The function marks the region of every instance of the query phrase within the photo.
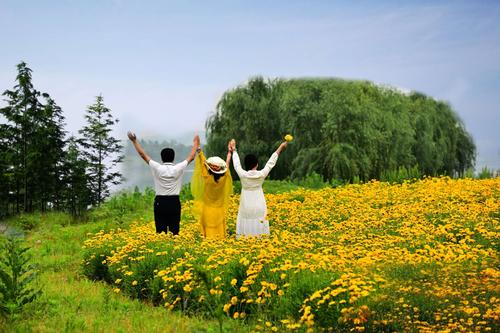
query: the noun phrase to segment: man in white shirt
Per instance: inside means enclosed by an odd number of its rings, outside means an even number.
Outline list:
[[[161,151],[161,158],[163,163],[158,163],[150,158],[139,143],[134,133],[128,132],[127,134],[141,158],[149,165],[153,176],[156,196],[154,203],[154,213],[156,232],[158,233],[171,231],[174,235],[178,234],[180,225],[181,209],[179,195],[182,185],[182,178],[185,169],[190,162],[194,159],[196,152],[200,145],[200,140],[197,134],[193,139],[193,147],[188,157],[182,162],[175,164],[173,163],[175,156],[174,150],[170,148],[166,148]]]

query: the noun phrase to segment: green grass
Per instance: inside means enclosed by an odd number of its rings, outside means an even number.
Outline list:
[[[81,269],[82,255],[82,245],[88,234],[119,227],[126,227],[131,221],[141,218],[152,219],[152,195],[146,192],[145,194],[121,194],[91,213],[85,219],[86,223],[74,220],[66,214],[55,212],[43,214],[38,213],[12,218],[6,222],[17,228],[24,226],[26,243],[31,247],[30,252],[39,272],[38,283],[44,292],[35,302],[25,307],[22,312],[8,319],[0,318],[0,332],[179,332],[219,332],[218,322],[200,317],[188,317],[177,312],[168,312],[164,307],[157,307],[113,292],[113,288],[103,282],[94,282],[84,277]],[[246,332],[250,330],[240,322],[227,320],[223,324],[225,332]]]

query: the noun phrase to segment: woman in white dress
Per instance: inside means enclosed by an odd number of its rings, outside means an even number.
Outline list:
[[[245,166],[246,170],[242,169],[234,138],[230,144],[232,151],[233,166],[241,181],[241,191],[240,202],[236,225],[236,236],[256,236],[264,234],[269,234],[269,223],[266,218],[267,212],[267,207],[262,186],[263,182],[277,162],[278,157],[282,150],[286,148],[288,142],[283,142],[272,155],[262,170],[257,170],[258,166],[258,161],[256,155],[245,155]]]

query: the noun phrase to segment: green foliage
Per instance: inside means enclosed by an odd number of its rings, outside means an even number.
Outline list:
[[[30,214],[21,214],[17,216],[18,224],[19,225],[20,225],[23,230],[32,230],[36,227],[37,227],[40,221],[40,220],[35,217],[36,218],[33,218],[34,216]]]
[[[263,189],[264,193],[269,194],[283,193],[295,190],[302,186],[299,184],[301,180],[293,180],[295,181],[287,180],[266,180],[263,184]],[[238,180],[233,180],[233,193],[237,194],[241,193],[241,182]]]
[[[492,169],[491,171],[487,166],[483,167],[478,175],[479,180],[480,179],[483,179],[492,178],[494,173]]]
[[[421,178],[420,172],[417,166],[415,166],[408,168],[402,166],[395,170],[383,171],[380,178],[381,181],[385,181],[391,183],[401,183],[407,180],[416,180]]]
[[[61,109],[47,93],[42,93],[35,89],[32,83],[32,70],[28,68],[26,63],[22,62],[17,66],[18,72],[14,88],[3,93],[7,106],[0,108],[0,115],[4,117],[6,122],[0,125],[0,169],[2,181],[0,187],[3,211],[6,216],[10,212],[18,213],[22,211],[31,212],[36,209],[44,211],[51,206],[58,206],[63,200],[61,193],[63,185],[61,181],[62,165],[65,144],[64,117]]]
[[[76,224],[96,222],[104,222],[110,225],[115,226],[126,225],[132,221],[143,220],[153,221],[153,203],[155,195],[154,190],[147,188],[142,192],[136,191],[130,192],[124,191],[114,195],[103,203],[100,207],[96,207],[86,212],[83,215],[75,216],[62,211],[54,211],[42,213],[38,212],[27,214],[21,214],[13,216],[5,220],[6,224],[26,231],[35,230],[39,230],[47,228],[58,228]]]
[[[202,285],[205,287],[205,291],[204,295],[209,310],[212,317],[217,318],[219,325],[219,329],[220,333],[224,332],[223,331],[223,319],[225,315],[223,308],[224,301],[221,299],[221,295],[217,293],[213,294],[209,291],[216,287],[213,282],[213,278],[210,273],[205,270],[201,267],[195,267],[194,272],[198,279],[202,281]]]
[[[184,202],[189,200],[193,200],[193,196],[191,192],[190,184],[184,184],[181,189],[179,196],[181,201]]]
[[[289,180],[266,180],[263,184],[263,189],[264,193],[268,194],[272,194],[281,193],[292,191],[297,189],[301,186],[296,183]],[[236,193],[236,189],[234,190],[236,194],[237,193],[241,193],[241,188],[240,186],[240,190]]]
[[[27,231],[32,231],[39,230],[45,228],[49,228],[55,226],[59,227],[63,226],[67,226],[77,222],[72,216],[65,212],[61,211],[51,211],[45,212],[23,213],[9,217],[8,219],[4,220],[5,224],[13,228],[13,230],[19,230],[20,233]]]
[[[321,289],[327,286],[331,280],[335,279],[338,276],[329,272],[323,272],[319,271],[315,272],[307,271],[302,271],[289,275],[285,280],[285,282],[290,284],[290,288],[287,289],[283,300],[272,305],[272,311],[269,315],[272,319],[276,318],[295,317],[294,319],[298,320],[299,318],[300,309],[304,303],[304,298],[311,295],[316,291]],[[272,279],[273,283],[280,284],[280,277],[276,275]],[[335,320],[338,318],[331,318]]]
[[[88,178],[86,173],[87,167],[87,162],[81,155],[81,153],[78,148],[76,139],[72,136],[68,141],[66,157],[64,165],[63,180],[65,184],[64,191],[65,200],[64,207],[73,217],[78,217],[83,215],[87,211],[87,207],[91,204],[91,197],[90,190],[88,186]]]
[[[288,192],[296,190],[302,187],[310,189],[319,189],[327,187],[335,187],[344,183],[338,183],[334,181],[330,182],[325,182],[320,174],[312,173],[304,178],[300,178],[291,180],[287,179],[281,180],[266,180],[263,184],[263,189],[264,193],[269,194],[274,194]],[[233,183],[233,193],[238,194],[241,192],[241,184],[239,180],[235,180]]]
[[[123,191],[114,195],[103,203],[100,207],[97,207],[89,211],[87,219],[91,221],[108,221],[111,223],[123,224],[135,220],[143,219],[152,220],[153,218],[153,203],[155,195],[154,189],[147,188],[142,192],[138,191],[138,189],[132,192]]]
[[[467,169],[464,175],[464,178],[470,178],[470,179],[474,178],[474,169],[472,168],[468,168],[470,169]]]
[[[378,86],[370,82],[333,79],[302,79],[265,81],[261,78],[253,78],[248,83],[225,93],[218,105],[216,113],[211,116],[206,124],[208,144],[206,149],[212,154],[222,154],[229,138],[235,137],[238,142],[239,151],[257,155],[260,161],[266,160],[286,133],[292,133],[295,138],[290,144],[271,173],[272,179],[303,178],[314,173],[321,175],[324,180],[361,181],[380,179],[386,170],[397,170],[398,175],[390,175],[398,179],[400,167],[410,171],[416,164],[420,175],[437,175],[462,176],[467,169],[473,166],[475,159],[475,145],[462,123],[450,106],[419,93],[404,94],[394,89]]]
[[[0,259],[0,313],[9,316],[20,312],[24,306],[34,301],[42,292],[32,288],[33,282],[37,275],[33,267],[30,263],[30,257],[27,252],[29,248],[22,245],[22,241],[17,238],[9,238],[1,244],[0,251],[1,254]]]
[[[110,109],[105,106],[102,95],[98,95],[93,105],[88,106],[85,116],[86,124],[79,132],[81,136],[78,141],[79,145],[83,148],[83,155],[87,163],[87,170],[88,184],[90,191],[90,204],[99,206],[110,194],[110,186],[119,184],[122,180],[122,174],[115,170],[115,166],[123,160],[121,153],[123,147],[118,139],[114,138],[111,134],[112,126],[118,123],[118,119],[113,117]]]
[[[312,172],[311,174],[306,175],[306,177],[301,179],[294,180],[294,183],[297,184],[302,187],[310,189],[319,189],[327,187],[329,187],[330,184],[328,182],[324,182],[323,177],[317,173],[316,172]]]

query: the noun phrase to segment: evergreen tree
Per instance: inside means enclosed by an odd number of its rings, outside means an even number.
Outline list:
[[[27,67],[26,63],[22,62],[17,66],[18,72],[16,79],[16,84],[13,90],[6,90],[2,95],[7,97],[6,101],[8,105],[0,110],[0,113],[6,118],[7,122],[5,126],[6,131],[11,136],[9,142],[11,148],[10,163],[13,167],[13,177],[14,181],[13,188],[16,204],[16,212],[25,211],[31,211],[33,208],[33,186],[34,182],[32,169],[35,165],[35,159],[37,146],[34,140],[34,134],[38,126],[37,118],[37,114],[40,109],[40,104],[38,100],[40,93],[33,88],[32,81],[31,69]]]
[[[11,136],[9,133],[9,127],[4,124],[0,124],[0,219],[8,216],[11,210],[10,203],[11,189],[13,182],[12,171],[13,167],[11,163],[11,157],[10,140]]]
[[[65,139],[66,133],[64,130],[64,117],[61,109],[48,94],[42,94],[45,100],[45,103],[39,112],[40,116],[40,123],[35,135],[36,135],[35,142],[37,142],[36,157],[33,159],[38,162],[34,170],[37,181],[35,185],[35,192],[42,211],[46,211],[48,202],[56,208],[61,208],[63,191],[64,187],[62,175],[63,171],[62,168],[65,155],[64,151],[66,143]]]
[[[122,180],[122,174],[114,168],[123,160],[122,149],[123,147],[118,139],[114,138],[111,134],[113,126],[119,121],[111,115],[111,110],[104,105],[103,96],[97,96],[95,103],[87,108],[85,116],[86,124],[79,132],[81,138],[77,141],[83,148],[83,155],[87,163],[87,175],[91,192],[91,196],[90,201],[92,205],[100,205],[103,201],[110,193],[110,186],[119,184]]]
[[[0,110],[0,114],[6,118],[6,124],[2,125],[2,145],[8,145],[8,148],[0,148],[7,153],[2,164],[12,170],[9,186],[15,198],[15,212],[22,210],[29,212],[38,209],[45,211],[49,204],[57,204],[61,199],[58,193],[58,189],[62,188],[60,167],[62,162],[65,142],[64,119],[62,111],[48,94],[42,94],[33,87],[31,69],[27,67],[26,63],[22,62],[18,65],[17,83],[12,90],[6,90],[3,94],[6,98],[7,106]],[[45,104],[40,103],[39,97],[43,97]]]
[[[68,139],[67,150],[65,156],[65,161],[63,165],[63,176],[62,180],[65,185],[63,193],[65,199],[64,208],[74,216],[81,216],[90,204],[90,192],[88,184],[88,180],[86,172],[87,168],[87,162],[81,157],[76,138],[72,136]]]

